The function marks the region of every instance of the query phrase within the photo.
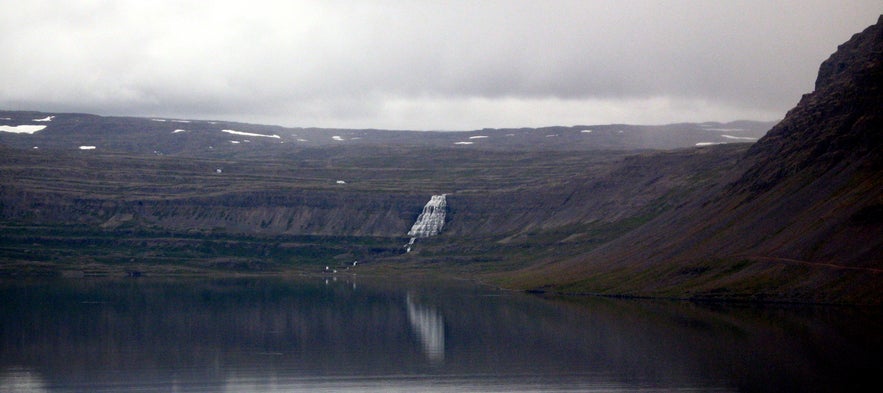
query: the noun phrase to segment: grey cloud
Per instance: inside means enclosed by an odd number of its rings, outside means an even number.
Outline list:
[[[811,88],[818,64],[852,34],[873,23],[880,11],[878,1],[785,1],[781,2],[619,1],[344,2],[214,1],[21,2],[14,12],[0,14],[0,53],[4,55],[0,78],[0,108],[50,110],[67,107],[95,113],[224,118],[302,126],[348,126],[428,129],[508,126],[533,108],[530,125],[589,123],[609,119],[620,122],[666,122],[680,115],[675,121],[731,120],[753,116],[780,116]]]

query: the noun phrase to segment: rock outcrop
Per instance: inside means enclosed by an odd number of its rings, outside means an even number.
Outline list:
[[[865,161],[869,165],[879,168],[883,162],[883,110],[883,20],[883,15],[878,23],[855,35],[821,64],[813,92],[803,96],[797,106],[788,112],[784,119],[773,128],[749,150],[746,158],[752,165],[732,187],[738,191],[758,192],[771,189],[784,180],[801,172],[820,174],[847,161]]]

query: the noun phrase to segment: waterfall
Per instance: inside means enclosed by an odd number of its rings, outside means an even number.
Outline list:
[[[406,250],[410,253],[411,247],[416,239],[433,236],[440,233],[445,223],[446,205],[446,194],[440,195],[433,195],[424,207],[423,210],[407,234],[411,238],[409,242],[406,246]]]

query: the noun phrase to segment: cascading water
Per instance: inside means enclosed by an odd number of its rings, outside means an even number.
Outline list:
[[[446,194],[441,195],[433,195],[430,200],[424,207],[422,212],[412,226],[408,233],[411,238],[409,242],[405,247],[407,252],[411,251],[412,246],[417,238],[423,238],[438,235],[443,227],[445,222],[446,206]]]

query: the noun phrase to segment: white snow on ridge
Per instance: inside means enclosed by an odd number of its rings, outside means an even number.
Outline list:
[[[55,116],[47,116],[47,117],[39,119],[33,119],[33,121],[43,122],[47,122],[52,121]]]
[[[172,132],[174,134],[187,132],[187,130],[181,129],[177,129]]]
[[[759,138],[749,137],[740,137],[728,135],[721,135],[721,137],[729,139],[742,140],[756,141]]]
[[[85,146],[79,146],[79,149],[82,150],[95,150],[96,148],[96,146],[89,146],[83,145]]]
[[[2,125],[0,128],[0,132],[19,133],[28,134],[32,134],[36,132],[40,131],[48,127],[44,125],[28,125],[10,126]]]
[[[728,143],[726,142],[698,142],[700,143],[696,143],[695,146],[707,146],[724,144]]]
[[[279,139],[281,137],[278,135],[268,135],[252,133],[251,133],[225,129],[220,131],[222,132],[235,135],[248,136],[262,137],[273,138]]]
[[[592,133],[593,130],[589,129],[584,129],[586,130],[582,130],[579,132],[584,133]]]
[[[236,140],[231,140],[230,142],[233,144],[240,144],[240,141]]]
[[[453,144],[458,145],[471,145],[475,143],[473,142],[456,142]]]
[[[340,136],[334,135],[336,136],[332,136],[332,140],[337,141],[344,141],[344,139]]]
[[[480,135],[476,135],[478,136],[470,136],[469,139],[483,139],[488,138],[488,136]]]

